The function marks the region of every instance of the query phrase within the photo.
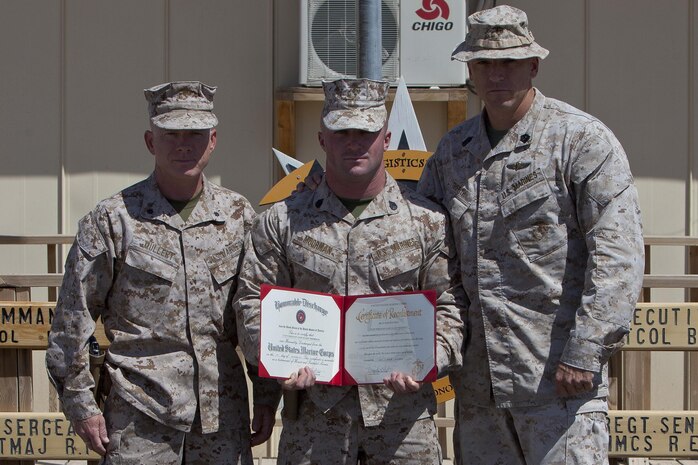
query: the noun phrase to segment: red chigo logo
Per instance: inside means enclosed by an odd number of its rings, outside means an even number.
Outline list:
[[[416,14],[421,18],[425,20],[434,20],[440,16],[444,19],[448,19],[450,14],[450,10],[448,5],[445,0],[422,0],[422,8],[416,11]]]

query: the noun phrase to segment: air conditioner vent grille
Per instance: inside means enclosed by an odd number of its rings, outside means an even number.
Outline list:
[[[357,39],[357,0],[310,0],[308,4],[309,16],[308,40],[310,52],[308,56],[308,81],[316,81],[346,77],[356,77],[357,69],[356,43]],[[382,0],[382,7],[382,70],[384,79],[395,81],[399,76],[399,19],[398,0]]]

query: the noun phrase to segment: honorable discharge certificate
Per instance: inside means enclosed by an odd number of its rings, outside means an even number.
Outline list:
[[[429,291],[346,297],[263,285],[261,295],[260,375],[285,379],[302,367],[308,366],[315,372],[317,382],[338,385],[380,383],[393,371],[400,371],[412,376],[416,381],[430,381],[435,379],[435,292]]]

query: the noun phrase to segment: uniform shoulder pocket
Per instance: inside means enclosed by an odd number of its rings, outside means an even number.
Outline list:
[[[298,235],[292,239],[292,245],[288,250],[288,257],[291,262],[317,274],[330,278],[336,273],[339,265],[339,253],[332,245],[328,244],[317,238],[307,235]]]
[[[587,183],[587,190],[588,194],[601,208],[605,208],[609,202],[619,195],[633,183],[632,176],[623,160],[617,154],[612,154],[609,159]]]
[[[449,214],[453,221],[458,221],[469,208],[471,203],[467,201],[463,192],[459,192],[458,194],[446,200],[445,206]]]
[[[83,252],[91,258],[94,258],[107,251],[107,246],[101,233],[97,226],[92,213],[85,215],[79,222],[76,240],[78,245]]]

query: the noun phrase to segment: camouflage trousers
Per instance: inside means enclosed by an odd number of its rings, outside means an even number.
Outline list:
[[[197,420],[189,433],[176,430],[156,421],[138,410],[112,391],[105,406],[105,417],[109,441],[107,453],[101,463],[107,465],[134,465],[149,464],[168,465],[195,464],[234,465],[253,465],[248,427],[238,430],[227,430],[203,435]]]
[[[382,424],[370,427],[364,426],[356,388],[351,390],[341,401],[325,414],[306,396],[301,394],[297,418],[292,420],[284,416],[279,446],[277,465],[372,465],[436,465],[442,462],[441,451],[433,418],[429,417],[405,424]]]
[[[456,465],[608,465],[608,445],[609,435],[607,423],[606,402],[600,399],[584,403],[578,401],[566,402],[562,400],[557,403],[543,406],[516,408],[481,407],[456,403],[454,439]]]

